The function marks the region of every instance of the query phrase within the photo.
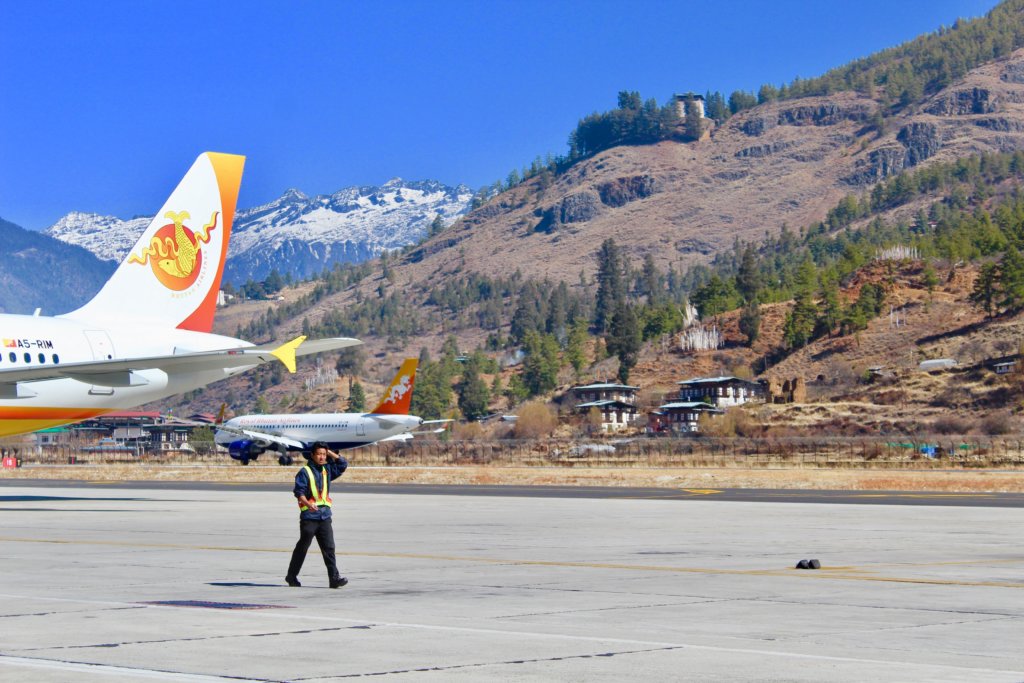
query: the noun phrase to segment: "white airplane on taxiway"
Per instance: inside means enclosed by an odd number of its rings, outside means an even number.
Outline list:
[[[324,442],[333,450],[351,449],[383,441],[412,439],[419,432],[413,431],[424,425],[448,423],[453,420],[425,420],[409,413],[418,359],[412,358],[403,362],[380,402],[370,413],[322,413],[245,415],[235,417],[216,426],[215,440],[217,444],[228,448],[230,456],[245,465],[267,451],[274,450],[279,453],[279,462],[283,465],[291,464],[293,451],[308,453],[315,442]]]

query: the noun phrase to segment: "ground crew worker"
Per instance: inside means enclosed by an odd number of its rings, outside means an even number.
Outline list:
[[[288,586],[301,587],[298,576],[312,539],[316,538],[328,572],[330,588],[340,588],[348,583],[347,579],[340,576],[335,559],[335,544],[332,525],[331,499],[329,494],[330,482],[342,475],[348,466],[347,460],[330,450],[324,442],[315,442],[312,447],[308,464],[297,472],[293,491],[300,509],[300,536],[293,552],[286,577]]]

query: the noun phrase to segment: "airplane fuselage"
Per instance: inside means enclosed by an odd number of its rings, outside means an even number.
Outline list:
[[[252,346],[248,342],[208,333],[125,324],[110,326],[97,325],[67,318],[0,314],[0,369],[20,369],[91,361],[168,355]],[[112,411],[120,410],[195,389],[253,367],[246,366],[193,372],[168,372],[157,369],[134,370],[126,386],[101,385],[68,378],[0,385],[0,436],[27,432],[77,421]],[[125,320],[132,320],[131,311],[125,311]]]
[[[375,415],[371,413],[326,413],[322,414],[308,414],[250,415],[233,418],[224,424],[235,432],[219,430],[215,437],[218,444],[226,446],[245,439],[236,433],[243,430],[277,435],[306,444],[323,441],[333,450],[355,448],[408,433],[422,424],[422,419],[412,415]],[[289,447],[289,450],[301,450],[296,447]]]

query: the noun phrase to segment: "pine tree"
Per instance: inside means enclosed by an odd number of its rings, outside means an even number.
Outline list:
[[[779,92],[778,88],[776,86],[769,84],[765,84],[760,87],[757,95],[758,103],[765,103],[773,101],[778,98]]]
[[[480,376],[478,369],[478,363],[472,359],[464,367],[462,378],[456,388],[458,396],[458,406],[464,416],[469,420],[474,421],[487,415],[490,398],[490,393],[486,384]]]
[[[586,358],[584,346],[587,338],[586,322],[579,320],[573,326],[570,331],[565,352],[565,358],[573,368],[578,377],[586,363]]]
[[[760,331],[761,319],[760,309],[758,303],[749,303],[743,309],[738,324],[740,332],[747,337],[747,347],[752,346],[759,336]]]
[[[973,287],[970,300],[984,311],[987,316],[992,316],[997,308],[995,302],[998,295],[997,283],[998,271],[997,266],[990,262],[982,265]]]
[[[936,272],[930,261],[926,261],[922,271],[921,282],[928,292],[930,301],[933,295],[935,289],[939,282]]]
[[[1000,305],[1009,312],[1014,312],[1024,307],[1024,256],[1011,244],[1007,248],[999,265],[999,288],[1002,294]]]
[[[422,359],[419,366],[410,409],[411,413],[426,419],[440,419],[448,409],[451,401],[451,376],[446,368],[446,364],[443,360],[438,362],[430,362],[428,355],[425,363]]]
[[[522,402],[529,397],[530,393],[523,379],[522,375],[518,374],[513,374],[510,378],[508,385],[505,390],[504,395],[508,400],[510,405],[515,405]]]
[[[347,410],[351,412],[362,412],[366,410],[366,397],[364,389],[360,382],[354,381],[350,388],[348,405]]]
[[[812,260],[808,255],[801,264],[797,272],[794,284],[795,293],[794,298],[794,307],[787,315],[784,325],[784,340],[790,348],[798,348],[807,344],[812,338],[818,316],[818,311],[813,297],[817,287],[817,273]]]
[[[642,294],[647,297],[647,304],[654,305],[661,296],[663,291],[662,277],[654,261],[653,255],[649,253],[645,257],[642,269],[641,280],[641,284]]]
[[[725,281],[715,272],[706,284],[695,291],[692,298],[692,303],[696,308],[701,319],[706,319],[736,308],[737,295],[730,282]]]
[[[622,255],[614,240],[610,238],[603,242],[598,253],[597,289],[595,311],[595,327],[599,334],[607,331],[610,325],[612,317],[619,303],[625,300],[626,288]]]
[[[743,252],[736,278],[736,288],[745,303],[756,302],[761,286],[761,276],[753,246],[749,244]]]
[[[830,272],[822,277],[821,290],[821,302],[820,316],[816,324],[816,336],[831,334],[840,324],[843,314],[837,279],[834,273]]]
[[[619,360],[618,378],[623,383],[628,382],[629,375],[632,369],[637,363],[642,342],[641,331],[635,313],[631,307],[624,303],[617,308],[613,317],[609,334],[606,339],[606,343],[609,353],[615,354]]]
[[[559,347],[556,339],[550,335],[543,335],[534,331],[529,331],[526,335],[523,348],[525,355],[523,363],[523,382],[531,396],[549,392],[557,386],[557,377],[559,366]]]
[[[441,214],[437,214],[433,220],[430,226],[429,231],[429,236],[434,236],[440,234],[445,228],[443,220]]]
[[[622,110],[640,110],[642,105],[642,101],[640,93],[637,91],[624,91],[619,91],[617,100],[618,108]]]

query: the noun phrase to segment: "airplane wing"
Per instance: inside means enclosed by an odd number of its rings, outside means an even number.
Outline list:
[[[303,336],[278,346],[254,346],[212,351],[177,353],[170,355],[125,359],[100,360],[54,365],[0,369],[0,385],[68,378],[100,386],[125,387],[145,384],[145,379],[132,375],[133,371],[156,369],[180,373],[201,371],[221,368],[226,369],[257,365],[278,360],[284,364],[290,372],[295,372],[295,357],[362,344],[360,340],[349,338],[329,338],[306,342]]]
[[[411,435],[424,434],[437,434],[445,432],[447,428],[441,427],[443,428],[439,428],[427,430],[420,430],[410,433]]]
[[[276,434],[253,430],[236,428],[223,425],[219,425],[215,429],[222,431],[257,442],[260,445],[266,447],[281,445],[295,449],[302,450],[306,448],[306,444],[297,440]]]
[[[404,433],[402,434],[394,435],[380,440],[379,442],[394,441],[405,441],[413,439],[414,435],[411,433]]]

